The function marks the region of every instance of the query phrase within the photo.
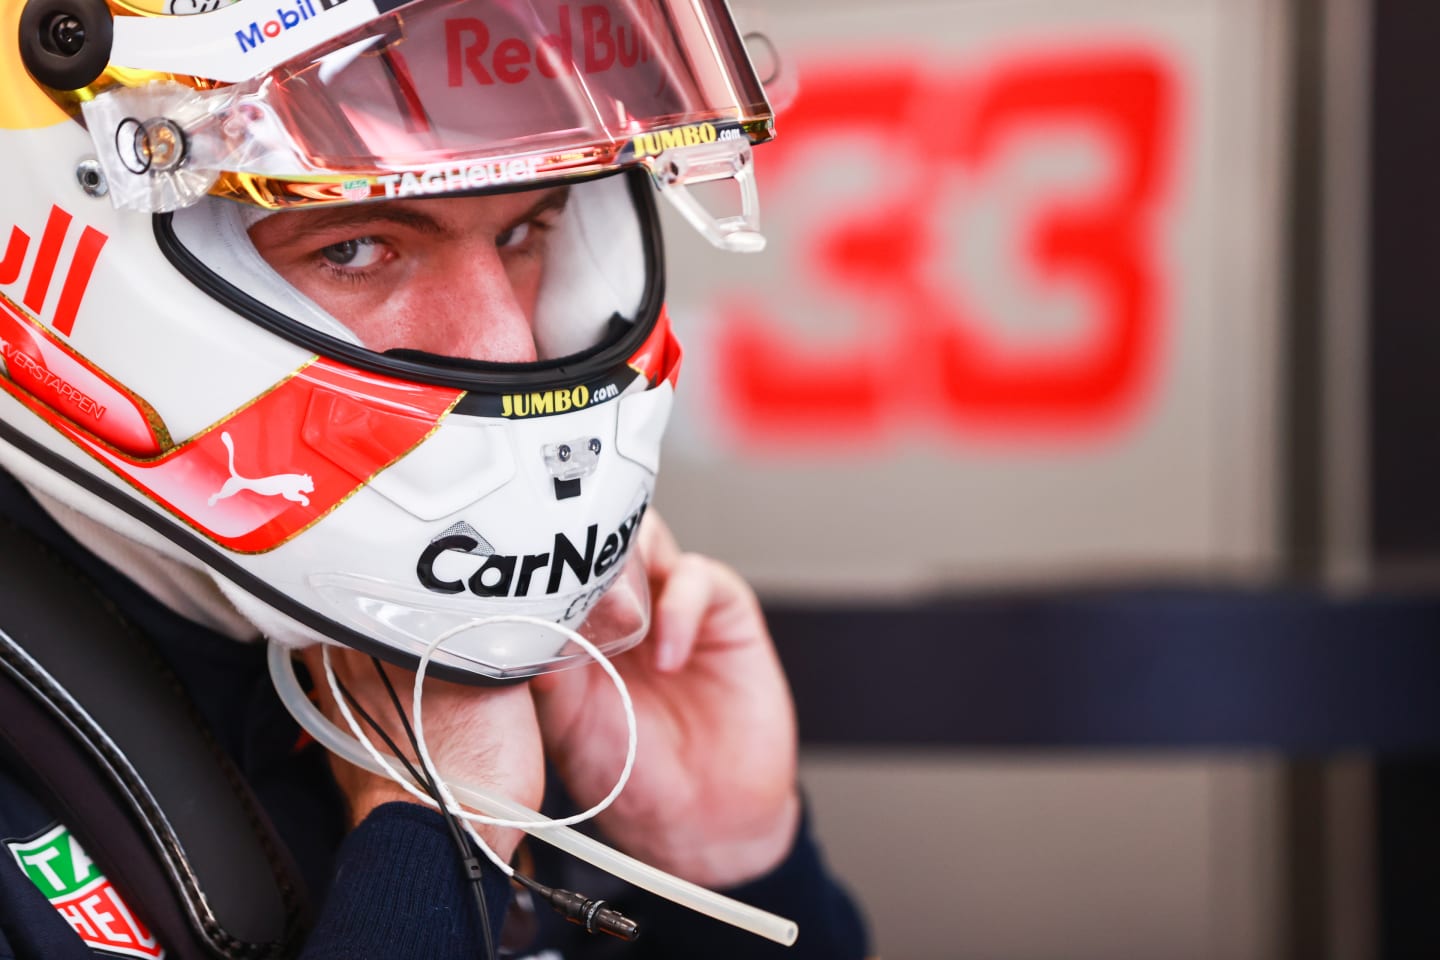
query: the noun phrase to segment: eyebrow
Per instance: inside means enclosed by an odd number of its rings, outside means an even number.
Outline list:
[[[518,224],[552,210],[562,210],[567,206],[570,195],[571,189],[568,185],[554,188],[548,191],[530,208],[517,218],[514,222]]]
[[[386,224],[407,227],[428,235],[440,235],[446,232],[446,227],[436,218],[422,210],[411,207],[398,207],[388,204],[375,204],[309,211],[305,211],[303,217],[298,217],[282,242],[282,246],[293,246],[305,243],[315,236],[342,227],[349,229],[363,229],[371,225]],[[550,189],[530,207],[511,220],[512,227],[552,210],[562,210],[568,202],[570,191],[568,185]]]
[[[303,244],[315,236],[338,228],[359,229],[378,224],[398,225],[414,229],[422,233],[435,235],[445,232],[438,220],[428,214],[408,208],[397,208],[385,209],[377,206],[373,208],[353,207],[329,210],[306,211],[298,217],[282,242],[286,246]]]

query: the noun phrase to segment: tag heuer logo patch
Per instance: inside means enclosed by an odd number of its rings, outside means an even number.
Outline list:
[[[148,930],[133,914],[114,888],[85,853],[78,842],[63,825],[57,825],[37,838],[26,841],[7,841],[7,845],[22,870],[90,948],[118,955],[158,960],[166,954]]]

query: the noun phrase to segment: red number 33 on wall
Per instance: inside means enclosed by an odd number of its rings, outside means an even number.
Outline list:
[[[822,174],[815,158],[866,152],[888,172],[881,190],[856,189],[795,212],[781,228],[782,255],[794,258],[793,287],[858,304],[864,321],[837,335],[812,316],[805,335],[783,322],[777,305],[736,293],[722,299],[716,374],[739,438],[757,441],[875,441],[906,425],[938,425],[1003,441],[1078,432],[1089,437],[1132,420],[1152,391],[1162,349],[1170,286],[1164,252],[1178,107],[1172,69],[1160,56],[1144,51],[1103,49],[1010,59],[977,76],[945,77],[912,65],[801,68],[802,94],[781,119],[781,138],[757,153],[763,187],[772,204]],[[1025,155],[1011,148],[1018,138],[1048,131],[1079,131],[1103,148],[1106,173],[1082,195],[1063,190],[1021,206],[1011,267],[1041,296],[1049,286],[1081,291],[1081,329],[1057,342],[1017,343],[1003,335],[1007,319],[977,305],[955,277],[936,276],[937,256],[968,207],[943,204],[940,190],[946,182],[996,183]]]

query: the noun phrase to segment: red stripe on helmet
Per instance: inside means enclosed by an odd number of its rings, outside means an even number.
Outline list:
[[[655,326],[650,335],[629,359],[628,364],[643,375],[651,386],[656,386],[663,380],[667,380],[674,386],[678,378],[682,354],[682,350],[673,332],[667,309],[662,307]]]
[[[11,381],[5,385],[13,394],[17,388],[42,405],[107,444],[140,458],[158,456],[166,446],[157,417],[86,359],[30,321],[12,302],[0,297],[0,349]]]
[[[72,217],[69,213],[58,206],[52,206],[42,237],[40,246],[24,296],[24,304],[38,314],[42,310]]]
[[[151,500],[216,543],[238,552],[257,553],[277,548],[343,502],[373,477],[429,436],[464,391],[419,385],[317,359],[250,404],[183,444],[151,459],[136,458],[104,443],[6,381],[2,384],[76,444]]]
[[[78,310],[100,252],[108,239],[107,235],[87,226],[81,234],[57,304],[53,325],[57,331],[67,336],[72,332]]]

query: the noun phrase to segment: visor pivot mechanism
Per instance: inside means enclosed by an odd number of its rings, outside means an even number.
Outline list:
[[[174,121],[161,117],[142,122],[133,117],[127,117],[118,124],[115,131],[116,153],[127,169],[138,176],[151,172],[164,173],[174,170],[184,161],[188,148],[188,142],[182,129]]]
[[[224,97],[208,97],[172,81],[154,81],[135,87],[119,87],[104,92],[81,105],[85,123],[89,130],[111,202],[116,208],[162,213],[188,206],[201,198],[218,179],[227,159],[219,118],[213,114]]]

